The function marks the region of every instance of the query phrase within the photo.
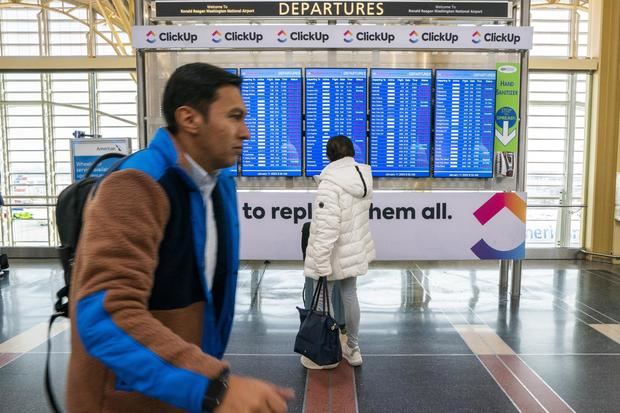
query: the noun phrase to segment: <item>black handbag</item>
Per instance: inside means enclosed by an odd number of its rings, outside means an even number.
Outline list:
[[[295,342],[294,351],[306,357],[321,366],[333,364],[340,362],[342,358],[338,324],[331,315],[329,309],[329,297],[326,277],[321,277],[317,284],[310,309],[306,309],[297,307],[300,315],[300,327]],[[324,295],[322,311],[319,311],[318,306],[320,294]]]

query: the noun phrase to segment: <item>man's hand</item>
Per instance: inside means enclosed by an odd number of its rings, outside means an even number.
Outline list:
[[[255,379],[254,378],[231,375],[228,379],[228,388],[220,406],[214,410],[217,413],[285,413],[288,411],[287,406],[287,401],[294,399],[294,391],[289,388],[282,388],[271,383]]]

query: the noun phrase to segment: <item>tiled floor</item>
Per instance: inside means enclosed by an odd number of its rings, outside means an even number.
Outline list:
[[[379,264],[357,283],[362,313],[360,341],[365,364],[347,375],[348,364],[336,372],[307,372],[292,349],[299,322],[295,306],[301,305],[303,280],[299,263],[245,265],[240,273],[235,323],[226,357],[236,373],[257,376],[295,389],[298,398],[288,406],[290,412],[340,411],[378,412],[620,412],[620,267],[581,261],[525,261],[522,296],[517,305],[498,293],[498,262],[423,262]],[[45,324],[51,312],[55,290],[61,286],[62,274],[57,262],[44,260],[12,260],[9,278],[0,283],[0,412],[48,412],[43,388]],[[59,395],[63,392],[69,348],[68,331],[61,325],[53,343],[52,368],[54,385]],[[344,400],[345,380],[352,386],[353,400]],[[310,398],[327,397],[330,402],[319,407]],[[308,383],[326,384],[314,392],[308,391]]]

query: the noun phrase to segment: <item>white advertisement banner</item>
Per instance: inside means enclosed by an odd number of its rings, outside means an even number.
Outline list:
[[[503,192],[499,193],[445,193],[389,192],[374,192],[370,214],[372,235],[375,242],[378,260],[469,260],[492,259],[525,259],[526,211],[526,193]],[[241,237],[241,258],[248,260],[301,260],[301,225],[312,218],[316,193],[311,191],[238,191],[239,213]]]
[[[163,25],[159,26],[133,26],[132,47],[140,49],[172,49],[187,48],[198,49],[221,48],[266,49],[309,49],[335,48],[340,49],[416,49],[497,50],[520,50],[531,49],[533,29],[529,27],[494,27],[484,26],[461,27],[439,26],[392,26],[388,27],[370,26],[333,26],[279,25],[246,26],[230,25],[198,25],[176,26]]]

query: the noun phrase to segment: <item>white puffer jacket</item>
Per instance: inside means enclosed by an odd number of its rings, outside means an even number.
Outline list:
[[[313,209],[313,214],[304,268],[304,275],[316,279],[322,276],[327,276],[329,281],[333,281],[365,274],[368,269],[368,265],[375,257],[375,249],[369,226],[369,211],[371,203],[373,182],[370,165],[356,163],[352,157],[346,157],[329,164],[322,172],[318,178],[319,183],[317,196]]]

